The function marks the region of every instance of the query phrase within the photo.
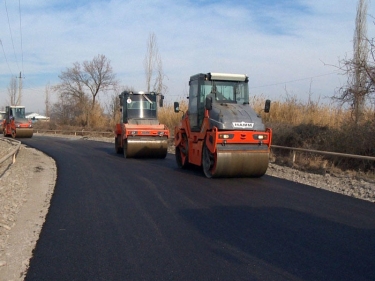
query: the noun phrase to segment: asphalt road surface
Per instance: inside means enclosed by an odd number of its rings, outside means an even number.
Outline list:
[[[55,159],[58,173],[56,185],[50,208],[32,259],[26,280],[240,280],[375,280],[375,204],[319,189],[267,176],[257,179],[207,179],[199,169],[185,171],[177,168],[173,155],[168,155],[166,159],[124,159],[122,155],[116,154],[112,143],[35,136],[31,139],[22,139],[23,143],[41,150]]]

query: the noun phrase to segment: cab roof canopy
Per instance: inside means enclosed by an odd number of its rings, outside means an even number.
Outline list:
[[[25,108],[25,106],[21,106],[11,105],[8,107],[13,108]]]
[[[161,94],[156,92],[150,91],[152,92],[137,91],[139,92],[133,91],[124,91],[120,94],[124,94],[127,95],[125,94],[136,95],[148,95],[146,94],[153,95],[159,95]]]
[[[238,74],[222,73],[218,73],[212,72],[210,73],[204,74],[202,73],[194,75],[190,77],[190,80],[196,80],[201,79],[210,81],[214,80],[229,81],[248,82],[248,78],[246,74]]]

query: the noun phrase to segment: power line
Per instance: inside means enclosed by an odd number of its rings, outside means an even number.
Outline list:
[[[2,48],[4,56],[10,72],[12,75],[13,76],[14,76],[8,62],[4,49],[1,39],[0,40],[0,44]]]
[[[15,58],[16,60],[17,68],[19,69],[18,61],[15,50],[13,36],[12,37],[12,32],[10,24],[9,16],[7,6],[6,0],[4,0],[6,12],[7,14],[8,24],[11,37],[12,44]]]
[[[293,83],[301,81],[308,80],[315,78],[326,76],[334,74],[337,74],[337,72],[333,72],[329,73],[315,76],[308,77],[294,80],[283,82],[276,83],[253,87],[249,87],[249,89],[254,89],[266,87],[280,85],[286,84]]]
[[[249,89],[254,89],[267,87],[271,86],[287,84],[301,81],[308,80],[315,78],[317,78],[334,74],[337,74],[337,72],[330,72],[332,73],[327,73],[325,74],[308,77],[289,81],[276,83],[263,85],[254,87],[249,87]],[[171,95],[167,94],[166,96],[170,97],[177,96],[184,96],[182,95],[177,95],[179,94]]]

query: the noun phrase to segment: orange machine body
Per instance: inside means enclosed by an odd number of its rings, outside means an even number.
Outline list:
[[[206,177],[260,177],[267,171],[272,135],[272,130],[264,126],[259,114],[255,113],[249,105],[248,88],[247,84],[248,78],[244,75],[212,73],[207,74],[199,74],[192,76],[190,80],[189,103],[188,111],[184,114],[180,123],[175,129],[176,162],[179,167],[186,168],[190,164],[202,166]],[[266,101],[265,112],[269,111],[270,101]],[[179,104],[175,102],[175,112],[179,112]]]
[[[125,158],[141,157],[154,158],[165,158],[167,154],[168,144],[168,140],[170,136],[170,132],[166,125],[159,123],[157,116],[157,110],[159,106],[162,106],[162,97],[160,94],[139,92],[137,93],[124,91],[120,96],[121,111],[122,115],[120,123],[116,124],[115,135],[115,149],[117,153],[124,153]]]
[[[33,135],[33,128],[31,120],[27,119],[25,116],[25,106],[6,106],[5,117],[2,122],[3,136],[9,136],[13,138],[31,138]]]

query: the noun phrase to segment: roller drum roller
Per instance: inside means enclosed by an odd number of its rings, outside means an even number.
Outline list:
[[[218,149],[215,154],[210,153],[206,146],[205,148],[204,146],[202,163],[205,175],[210,178],[213,177],[260,177],[264,175],[268,167],[269,159],[269,154],[268,150],[262,150],[228,149],[223,149],[225,150]]]
[[[124,148],[124,156],[127,158],[165,158],[167,154],[168,146],[168,139],[163,137],[129,137],[126,142],[127,142]]]
[[[16,138],[31,138],[33,135],[33,128],[17,128],[16,131]]]

